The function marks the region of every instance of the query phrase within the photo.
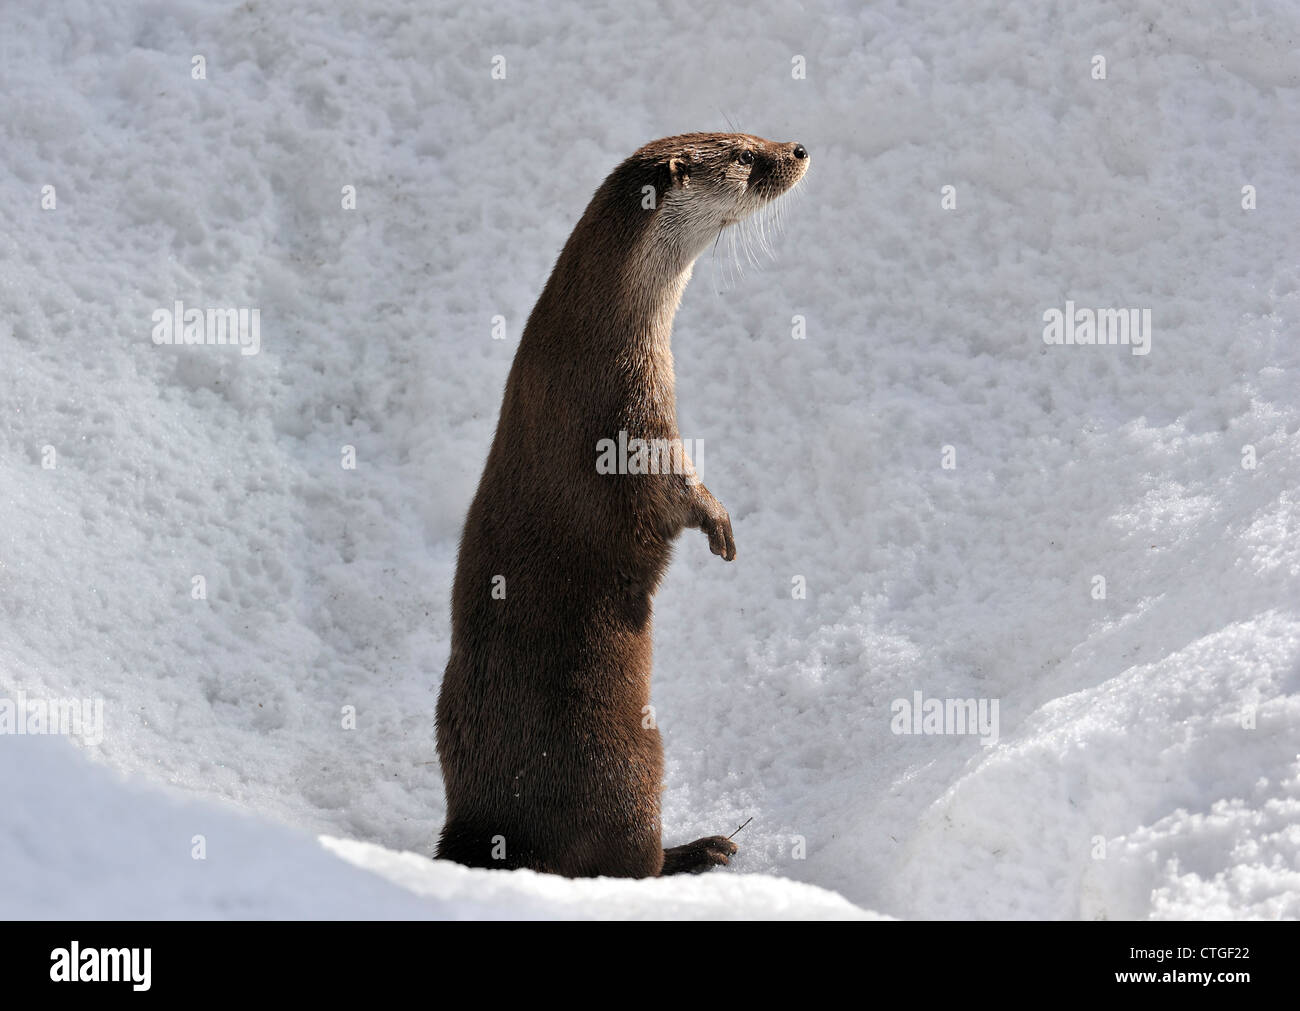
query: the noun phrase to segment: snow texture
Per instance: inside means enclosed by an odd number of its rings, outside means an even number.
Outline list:
[[[103,700],[101,743],[0,735],[0,916],[622,917],[887,915],[905,918],[1293,918],[1300,915],[1300,153],[1300,10],[1286,2],[749,3],[595,7],[571,3],[10,0],[0,7],[0,483],[0,698]],[[458,534],[487,450],[518,333],[566,236],[607,171],[648,139],[729,126],[744,130],[807,145],[812,163],[765,255],[723,242],[697,264],[674,334],[682,437],[704,440],[703,478],[732,513],[739,559],[725,565],[689,530],[656,601],[655,705],[667,752],[666,842],[729,831],[752,815],[732,869],[682,881],[590,882],[468,870],[427,860],[444,811],[432,736]],[[175,303],[259,308],[261,348],[155,345],[152,314]],[[1046,345],[1044,313],[1076,307],[1150,309],[1151,348]],[[896,734],[895,699],[997,701],[998,736]]]

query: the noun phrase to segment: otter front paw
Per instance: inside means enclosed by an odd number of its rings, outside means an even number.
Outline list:
[[[704,515],[701,520],[700,527],[707,535],[711,552],[722,557],[726,561],[733,561],[736,556],[736,548],[730,519],[727,510],[715,501],[716,509]]]

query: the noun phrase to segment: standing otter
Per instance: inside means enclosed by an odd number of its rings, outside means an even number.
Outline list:
[[[799,182],[810,163],[804,147],[741,134],[693,133],[652,142],[621,163],[601,185],[565,245],[527,322],[508,378],[496,433],[462,536],[453,593],[451,650],[437,706],[437,745],[446,788],[447,815],[436,856],[475,867],[524,868],[570,876],[650,877],[725,865],[737,847],[720,835],[664,850],[661,841],[662,744],[648,713],[651,671],[651,598],[670,559],[672,542],[685,526],[703,530],[713,553],[730,562],[736,554],[729,514],[678,452],[671,472],[610,474],[598,464],[598,447],[610,440],[662,440],[678,449],[670,329],[694,262],[727,225],[736,224]]]

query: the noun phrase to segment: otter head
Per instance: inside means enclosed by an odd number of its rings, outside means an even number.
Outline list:
[[[779,143],[744,134],[692,134],[657,142],[649,147],[670,146],[674,152],[667,157],[666,164],[672,188],[669,193],[693,198],[700,211],[710,216],[714,229],[739,222],[795,185],[803,176],[808,166],[808,153],[802,145],[794,142]]]
[[[615,170],[596,194],[578,230],[596,238],[603,258],[625,259],[638,281],[675,282],[728,226],[740,223],[797,184],[808,168],[809,154],[801,144],[772,142],[752,135],[732,133],[691,133],[654,141],[638,150]]]
[[[653,160],[661,168],[660,177],[667,185],[654,231],[659,239],[676,248],[688,264],[715,240],[722,229],[741,222],[795,186],[808,170],[809,158],[807,150],[796,142],[775,142],[751,135],[698,133],[669,138],[648,145],[635,155]]]

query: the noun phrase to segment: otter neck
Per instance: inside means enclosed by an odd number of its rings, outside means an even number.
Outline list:
[[[538,305],[546,304],[546,312],[571,322],[571,333],[581,333],[581,347],[569,349],[583,355],[598,355],[601,360],[631,366],[652,365],[671,386],[672,378],[671,338],[673,322],[692,272],[697,251],[684,251],[664,241],[652,224],[629,242],[625,231],[600,222],[601,227],[579,227],[566,245]]]

